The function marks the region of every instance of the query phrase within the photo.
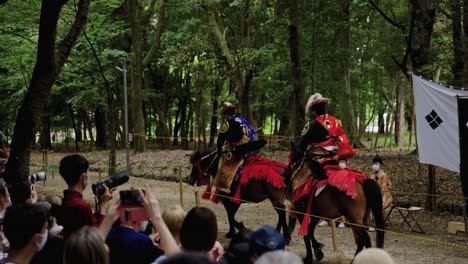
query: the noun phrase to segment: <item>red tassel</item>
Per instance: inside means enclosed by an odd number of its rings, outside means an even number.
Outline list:
[[[208,183],[206,188],[204,192],[201,196],[201,198],[205,200],[209,200],[211,195],[211,187],[210,183]]]
[[[308,228],[310,217],[309,215],[305,215],[301,224],[300,228],[298,232],[298,235],[304,236],[307,235],[308,231]]]
[[[217,188],[216,190],[211,197],[210,201],[214,202],[215,203],[219,203],[220,201],[220,199],[218,195],[219,191]]]
[[[237,204],[238,204],[242,201],[240,201],[241,197],[241,189],[240,185],[239,185],[236,190],[236,191],[231,199],[231,201]]]
[[[297,215],[294,209],[294,205],[292,204],[288,206],[288,212],[291,217],[297,218]]]

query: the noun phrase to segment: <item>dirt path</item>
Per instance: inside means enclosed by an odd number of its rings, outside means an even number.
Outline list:
[[[393,256],[397,263],[468,263],[468,250],[443,245],[423,240],[427,238],[463,244],[468,248],[468,237],[431,233],[424,235],[418,235],[410,234],[412,238],[394,234],[386,234],[385,249]],[[319,227],[316,232],[317,239],[325,245],[324,251],[325,257],[321,263],[350,263],[355,250],[355,246],[351,230],[349,228],[337,229],[337,237],[338,251],[332,251],[331,228],[327,227]],[[124,189],[131,186],[138,187],[144,187],[148,185],[151,191],[159,200],[163,207],[179,203],[179,183],[137,178],[132,177],[129,183],[118,189]],[[237,219],[244,222],[247,227],[254,229],[264,224],[275,225],[278,217],[268,201],[258,204],[243,204],[237,215]],[[200,205],[208,207],[216,213],[219,230],[219,239],[226,247],[229,241],[223,237],[228,230],[227,218],[223,206],[202,200]],[[39,184],[37,188],[40,193],[53,193],[60,194],[61,190],[65,187],[62,179],[55,177],[55,179],[49,179],[44,187]],[[184,207],[187,211],[195,205],[194,191],[199,189],[199,193],[203,192],[203,187],[194,187],[184,184]],[[289,248],[301,256],[305,256],[305,250],[302,238],[295,233]],[[85,196],[92,205],[91,191],[87,188]],[[371,233],[371,237],[375,245],[375,234]],[[92,179],[97,180],[97,176],[94,172]],[[400,230],[407,235],[409,230]],[[424,223],[423,227],[428,224]]]
[[[407,227],[398,230],[392,227],[390,231],[398,231],[403,234],[386,233],[385,248],[398,263],[468,263],[468,236],[447,234],[446,230],[448,221],[461,221],[461,217],[452,215],[436,216],[425,213],[420,223],[428,234],[422,234],[410,233]],[[331,227],[321,227],[316,230],[316,238],[325,245],[324,251],[325,257],[321,263],[350,263],[355,250],[355,246],[351,230],[349,228],[337,229],[337,237],[338,251],[333,251],[331,237]],[[141,187],[148,185],[151,191],[160,201],[163,208],[179,202],[179,184],[175,182],[161,181],[160,180],[131,177],[130,182],[119,188],[120,190],[129,188],[130,186]],[[265,202],[258,204],[243,204],[237,215],[237,221],[243,221],[248,228],[255,229],[263,224],[276,225],[277,217],[276,213],[269,202]],[[223,237],[228,230],[227,219],[223,206],[202,200],[201,205],[211,208],[216,214],[219,230],[219,239],[226,247],[229,241]],[[59,176],[56,171],[53,178],[51,172],[44,186],[40,182],[37,187],[38,193],[56,194],[60,195],[65,187],[64,181]],[[195,205],[194,191],[203,192],[204,187],[195,187],[184,184],[184,208],[188,210]],[[151,165],[155,165],[182,164],[186,166],[187,152],[178,152],[167,156],[168,161],[162,161]],[[295,231],[289,249],[301,256],[305,256],[305,249],[302,238]],[[50,163],[57,163],[64,154],[49,155]],[[90,188],[85,191],[85,198],[92,204],[94,203]],[[454,243],[464,246],[464,249],[444,244],[445,242]],[[97,181],[98,177],[96,172],[91,172],[91,182]],[[375,243],[375,233],[370,233],[374,245]],[[394,222],[400,221],[395,215]],[[438,243],[430,240],[442,241]]]

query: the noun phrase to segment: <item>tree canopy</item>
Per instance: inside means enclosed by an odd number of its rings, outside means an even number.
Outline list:
[[[468,86],[467,45],[467,0],[439,1],[401,0],[360,1],[354,0],[327,1],[279,0],[181,0],[108,0],[104,1],[89,1],[88,21],[67,56],[63,58],[57,46],[58,57],[52,61],[59,64],[56,80],[48,79],[52,86],[41,97],[28,101],[39,106],[36,111],[40,120],[32,129],[31,144],[40,144],[43,149],[52,148],[52,142],[74,143],[77,149],[86,145],[101,148],[118,147],[123,141],[123,74],[115,68],[126,61],[128,65],[130,125],[135,150],[144,151],[147,139],[165,148],[173,144],[186,148],[194,138],[198,144],[213,144],[217,132],[218,112],[223,101],[231,101],[239,105],[241,113],[263,134],[297,137],[307,117],[304,112],[305,102],[312,93],[319,92],[331,99],[328,110],[340,119],[354,144],[362,147],[368,125],[376,121],[379,133],[392,132],[398,146],[414,127],[413,101],[408,74],[414,72],[429,78],[436,78],[442,83]],[[45,10],[41,8],[41,1],[1,0],[0,5],[0,83],[2,110],[0,117],[0,127],[11,140],[20,108],[34,82],[34,72],[50,66],[40,63],[40,22]],[[58,16],[56,43],[63,43],[68,37],[83,1],[42,1],[42,8],[49,2],[64,5],[55,12]]]

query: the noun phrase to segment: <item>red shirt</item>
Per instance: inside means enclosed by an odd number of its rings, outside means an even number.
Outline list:
[[[64,197],[61,208],[59,220],[59,224],[64,227],[63,232],[64,237],[66,237],[75,231],[82,227],[87,225],[92,226],[98,226],[102,220],[102,215],[99,215],[96,219],[96,217],[92,212],[91,206],[87,202],[83,200],[83,196],[81,193],[71,190],[64,190]]]

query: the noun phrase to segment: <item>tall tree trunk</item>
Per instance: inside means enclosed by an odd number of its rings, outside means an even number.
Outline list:
[[[98,106],[95,110],[95,114],[96,136],[96,146],[100,149],[106,149],[107,145],[106,132],[105,126],[106,127],[105,113]]]
[[[464,84],[464,80],[463,80],[465,72],[464,71],[468,71],[468,68],[465,70],[464,66],[465,51],[462,27],[462,0],[452,0],[451,7],[452,12],[453,36],[454,59],[453,63],[452,68],[454,75],[454,81],[453,85],[455,86],[462,87]]]
[[[86,115],[85,117],[87,121],[88,127],[88,131],[90,139],[90,143],[91,141],[92,145],[95,141],[94,134],[93,135],[93,131],[92,127],[93,128],[91,119],[88,113],[86,111]]]
[[[170,133],[168,126],[167,118],[168,110],[168,91],[167,82],[169,71],[169,66],[162,66],[155,70],[153,69],[150,80],[151,80],[151,87],[155,90],[159,97],[149,97],[149,100],[157,116],[157,127],[156,131],[157,137],[157,142],[162,145],[163,148],[167,147],[169,143]]]
[[[82,125],[83,122],[82,121],[79,114],[79,112],[78,110],[76,116],[75,114],[76,128],[75,135],[75,139],[78,143],[82,143],[83,142]]]
[[[464,13],[463,18],[463,28],[464,38],[463,36],[464,42],[464,56],[465,54],[464,63],[463,86],[468,88],[468,0],[464,0],[463,13]]]
[[[18,111],[16,122],[11,144],[11,149],[9,161],[6,169],[7,177],[7,182],[21,181],[23,177],[29,174],[29,170],[31,147],[35,132],[39,129],[39,124],[44,108],[48,103],[50,90],[57,78],[75,43],[87,22],[89,0],[80,0],[74,22],[69,31],[57,48],[56,43],[57,26],[58,20],[62,7],[68,1],[64,0],[43,0],[42,2],[40,19],[39,24],[39,32],[37,57],[29,88]]]
[[[436,9],[435,8],[435,0],[411,0],[413,11],[414,25],[412,39],[410,47],[410,54],[414,72],[425,77],[426,78],[431,79],[431,69],[424,66],[430,65],[430,47],[433,31],[433,27],[435,20]]]
[[[42,126],[40,135],[41,137],[41,149],[46,150],[52,150],[51,138],[50,131],[50,123],[51,121],[50,114],[46,113],[42,118]]]
[[[84,109],[80,109],[78,112],[79,119],[82,120],[83,125],[82,128],[83,142],[86,146],[87,142],[87,135],[88,119],[86,115],[86,111]]]
[[[341,24],[335,34],[336,46],[341,55],[340,61],[339,75],[344,82],[343,84],[344,90],[341,99],[343,103],[344,107],[342,106],[343,126],[352,143],[361,148],[363,145],[359,137],[356,118],[357,114],[354,107],[353,102],[350,67],[351,40],[350,11],[351,0],[340,0],[340,16]]]
[[[430,47],[435,19],[435,0],[429,0],[425,1],[421,0],[411,0],[412,6],[412,18],[414,21],[414,25],[412,29],[412,36],[410,46],[410,55],[414,73],[420,75],[421,75],[428,79],[432,78],[430,70],[427,66],[430,65]],[[428,195],[425,207],[432,211],[435,200],[435,169],[434,165],[429,165],[428,176],[428,187],[427,185]]]
[[[219,47],[222,53],[223,58],[227,65],[231,74],[231,78],[235,85],[235,94],[239,101],[239,109],[241,114],[250,121],[255,128],[249,104],[249,97],[250,81],[246,79],[247,75],[252,74],[249,69],[244,69],[240,62],[236,59],[231,51],[226,38],[226,31],[223,31],[216,18],[215,12],[211,6],[206,2],[210,1],[204,1],[203,6],[208,19],[208,25],[218,42]],[[244,32],[248,32],[244,23],[243,28]],[[244,15],[249,13],[244,10]]]
[[[291,136],[295,138],[299,137],[305,122],[304,104],[305,92],[304,82],[302,76],[302,54],[300,42],[300,35],[299,30],[302,13],[301,11],[304,4],[303,0],[292,0],[289,4],[288,15],[289,23],[288,28],[290,57],[291,61],[291,78],[293,89],[289,102],[290,115],[289,130]]]
[[[80,134],[79,130],[81,129],[77,126],[76,118],[73,110],[71,106],[72,105],[68,105],[69,112],[70,116],[70,120],[71,120],[74,131],[75,137],[75,151],[78,152],[80,151],[79,146],[79,142],[77,139],[77,134]]]
[[[204,90],[203,87],[203,83],[206,81],[203,77],[202,68],[198,67],[196,72],[195,89],[195,103],[193,115],[191,116],[195,115],[195,122],[192,122],[196,130],[195,136],[197,140],[196,141],[196,148],[201,150],[202,139],[205,140],[205,126],[206,114],[202,113],[203,109],[204,102],[203,95]]]
[[[145,123],[143,109],[143,71],[155,55],[159,52],[160,46],[160,38],[164,29],[165,17],[165,0],[159,0],[157,19],[157,24],[155,29],[151,47],[145,57],[143,51],[144,40],[143,35],[143,27],[148,24],[155,10],[156,0],[152,0],[149,7],[145,13],[144,1],[140,0],[128,0],[128,7],[131,31],[132,38],[131,51],[132,65],[130,102],[131,106],[131,120],[133,132],[133,144],[135,152],[143,152],[146,148]]]
[[[209,147],[212,147],[214,144],[215,138],[217,134],[218,113],[219,108],[218,103],[218,98],[220,94],[222,86],[222,82],[220,81],[215,81],[215,86],[212,92],[211,97],[212,113],[210,123],[210,132]]]
[[[142,19],[144,10],[143,9],[142,1],[138,0],[128,0],[129,15],[130,21],[132,41],[131,48],[131,84],[130,109],[133,132],[133,144],[135,152],[144,152],[146,148],[145,125],[144,127],[143,102],[143,46]]]
[[[183,104],[182,100],[178,95],[177,97],[176,96],[177,100],[178,101],[176,114],[174,122],[173,137],[173,144],[174,146],[178,145],[178,136],[180,128],[181,128],[182,118],[180,118],[181,114],[181,113],[183,110]]]
[[[385,112],[383,108],[380,112],[379,110],[378,117],[378,132],[376,133],[380,134],[384,134],[385,132],[385,123],[384,114]]]
[[[191,113],[190,100],[189,98],[191,85],[191,75],[189,70],[188,69],[185,73],[185,82],[182,86],[184,90],[182,95],[181,98],[181,113],[180,118],[181,124],[180,128],[181,132],[181,146],[184,150],[188,148],[189,120],[187,113],[187,109],[189,113]]]
[[[407,82],[405,77],[399,74],[397,75],[400,77],[400,81],[398,86],[397,84],[397,93],[396,97],[397,97],[396,109],[395,114],[396,114],[395,119],[396,123],[395,124],[395,141],[397,142],[397,146],[401,148],[402,147],[404,146],[405,124],[405,110],[406,92]]]

